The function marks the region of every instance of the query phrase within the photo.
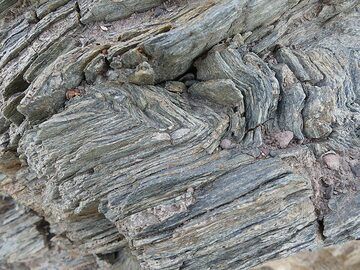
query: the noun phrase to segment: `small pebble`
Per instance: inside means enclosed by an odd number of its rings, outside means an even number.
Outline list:
[[[234,148],[234,144],[230,141],[232,140],[227,139],[223,139],[220,144],[220,147],[223,149],[229,149]]]
[[[240,34],[238,34],[234,36],[232,40],[232,41],[236,47],[239,47],[244,44],[244,37]]]
[[[170,141],[171,139],[170,135],[168,133],[162,132],[164,133],[157,133],[152,136],[152,139],[154,139],[158,141]]]
[[[322,158],[324,162],[329,169],[337,171],[340,167],[340,159],[339,155],[338,155],[334,153],[327,153],[329,154],[325,154]]]
[[[38,21],[38,17],[37,19],[36,12],[33,10],[29,10],[31,11],[26,12],[24,15],[25,18],[28,23],[37,23]]]
[[[284,132],[280,132],[276,134],[275,133],[275,138],[280,148],[286,148],[289,144],[293,138],[294,136],[293,132],[289,131],[282,131]]]
[[[168,91],[177,93],[181,93],[185,91],[187,89],[185,84],[181,82],[173,81],[167,81],[165,85],[165,89]]]
[[[69,100],[73,98],[81,95],[83,91],[81,89],[77,88],[72,88],[74,89],[68,89],[66,92],[66,99]]]
[[[278,154],[276,151],[272,150],[269,152],[269,155],[272,157],[276,157]]]
[[[112,81],[116,80],[119,76],[118,73],[113,70],[109,70],[106,75],[108,78],[108,80]]]
[[[155,75],[154,71],[150,65],[146,62],[143,62],[137,66],[135,72],[128,77],[129,82],[138,85],[154,85],[155,81]]]

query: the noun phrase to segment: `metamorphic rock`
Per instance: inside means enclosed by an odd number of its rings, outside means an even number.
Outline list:
[[[94,269],[145,270],[224,270],[259,269],[263,270],[298,269],[360,270],[360,60],[360,0],[18,0],[0,0],[0,269],[28,270],[33,269],[90,270]]]

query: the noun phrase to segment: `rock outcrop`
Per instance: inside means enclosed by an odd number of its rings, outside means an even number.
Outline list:
[[[360,65],[360,1],[282,0],[271,1],[217,0],[166,1],[33,0],[29,1],[0,1],[0,192],[0,269],[225,269],[279,269],[274,266],[259,266],[266,261],[360,238]],[[315,258],[336,260],[336,252],[329,249]],[[340,251],[355,256],[351,248]]]

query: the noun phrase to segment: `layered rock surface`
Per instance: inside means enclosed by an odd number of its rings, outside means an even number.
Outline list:
[[[360,180],[360,94],[359,90],[360,24],[359,1],[323,1],[309,0],[245,1],[241,0],[215,1],[159,1],[36,0],[26,2],[0,3],[1,24],[0,41],[1,113],[0,191],[4,194],[0,201],[0,267],[7,269],[239,269],[249,269],[271,259],[287,256],[297,252],[360,238],[359,196]]]
[[[294,256],[284,259],[266,263],[261,266],[254,268],[254,270],[274,270],[287,269],[291,270],[312,269],[318,269],[335,270],[342,269],[355,270],[360,268],[359,249],[359,241],[351,241],[342,245],[333,246],[311,252],[304,252],[298,255]]]

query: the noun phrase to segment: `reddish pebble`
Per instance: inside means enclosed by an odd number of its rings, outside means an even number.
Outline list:
[[[269,155],[270,153],[270,149],[267,147],[264,146],[260,148],[261,154],[261,155],[265,157]]]
[[[233,142],[232,144],[231,140],[227,139],[223,139],[220,144],[220,147],[223,149],[230,149],[234,147]]]
[[[340,166],[340,159],[339,155],[338,155],[334,153],[327,153],[329,154],[325,154],[322,158],[327,167],[332,170],[339,170]]]
[[[280,132],[276,134],[275,133],[275,138],[280,148],[286,148],[289,144],[293,138],[294,136],[293,132],[289,131],[282,131],[284,132]]]

